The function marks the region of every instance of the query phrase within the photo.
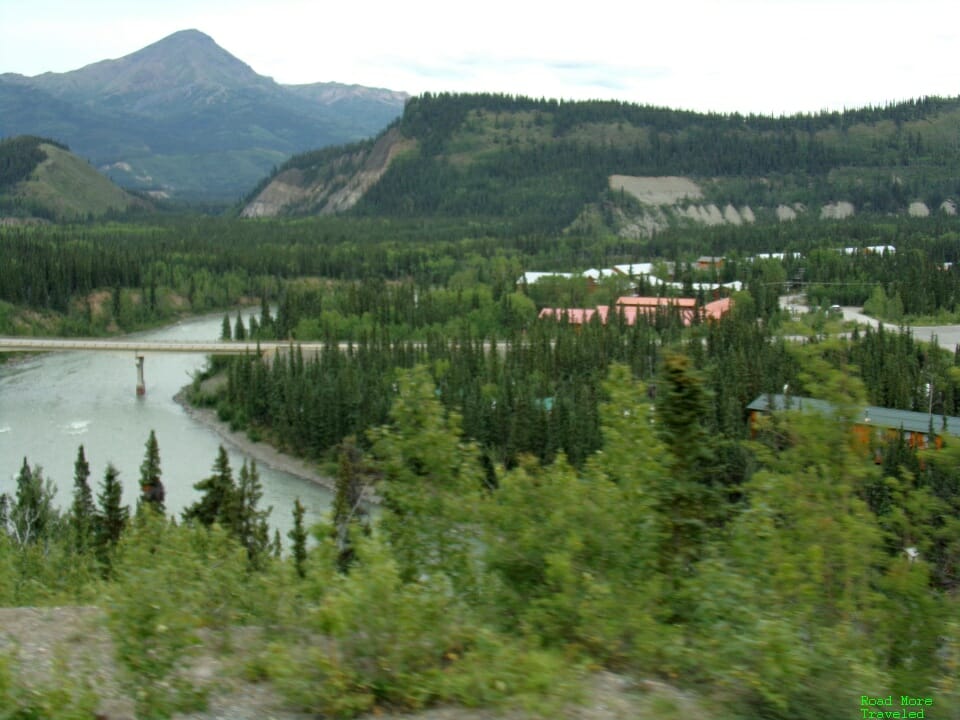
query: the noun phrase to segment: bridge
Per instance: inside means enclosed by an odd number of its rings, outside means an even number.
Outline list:
[[[62,351],[139,352],[190,353],[226,355],[236,355],[273,352],[288,349],[292,343],[306,351],[317,352],[327,346],[320,342],[293,343],[285,341],[226,341],[166,341],[122,339],[79,338],[0,337],[0,352],[39,352]],[[340,349],[348,348],[348,343],[340,343]]]
[[[164,341],[129,339],[24,337],[0,336],[0,353],[21,352],[91,351],[98,352],[128,352],[133,354],[137,369],[137,395],[145,395],[145,387],[143,371],[144,353],[187,353],[213,355],[231,355],[256,354],[274,357],[294,347],[302,351],[304,357],[315,356],[332,346],[324,342],[264,341]],[[353,343],[341,341],[335,345],[341,352],[357,346]],[[424,341],[396,341],[400,344],[413,347],[424,347]],[[502,353],[508,343],[501,341],[495,344]],[[485,341],[484,346],[488,350],[492,343]]]
[[[0,337],[0,352],[39,352],[72,351],[129,352],[134,355],[137,372],[137,396],[145,395],[144,364],[144,353],[186,353],[219,355],[276,354],[291,347],[291,342],[269,341],[258,342],[232,341],[203,341],[193,342],[120,339],[82,338]],[[327,346],[323,343],[296,343],[307,354],[320,352]],[[339,343],[339,349],[348,349],[349,343]]]

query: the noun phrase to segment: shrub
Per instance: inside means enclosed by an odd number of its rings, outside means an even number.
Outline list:
[[[20,677],[16,661],[8,655],[0,654],[0,720],[45,720],[49,718],[60,720],[88,720],[94,717],[99,700],[90,686],[75,679],[68,674],[63,663],[56,664],[54,678],[47,684],[29,684]]]
[[[396,563],[376,539],[360,539],[357,560],[348,576],[339,576],[310,614],[306,635],[287,644],[273,643],[255,669],[258,674],[270,676],[289,702],[298,709],[334,717],[353,717],[382,704],[414,709],[441,702],[457,702],[472,706],[517,702],[533,708],[545,698],[568,698],[575,688],[574,675],[559,657],[543,651],[529,651],[517,642],[478,627],[468,610],[458,601],[446,576],[440,575],[404,583]]]
[[[134,693],[138,718],[165,718],[176,712],[202,708],[206,701],[206,689],[194,687],[181,670],[200,644],[198,629],[203,628],[226,631],[241,618],[236,602],[242,594],[247,564],[245,551],[219,527],[169,526],[164,518],[154,513],[142,513],[121,543],[116,564],[116,581],[111,585],[108,603],[108,622],[121,666],[125,670],[127,684]]]

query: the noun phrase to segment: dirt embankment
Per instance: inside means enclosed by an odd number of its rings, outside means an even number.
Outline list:
[[[642,203],[652,205],[675,205],[685,200],[700,200],[703,196],[701,188],[694,182],[688,178],[675,176],[653,177],[645,177],[618,175],[614,175],[609,178],[610,188],[615,191],[623,190],[636,198]]]
[[[135,720],[130,687],[123,685],[104,611],[94,606],[0,608],[0,654],[15,658],[18,686],[48,687],[57,680],[57,660],[72,679],[88,684],[98,698],[97,717],[107,720]],[[217,638],[206,632],[200,633],[201,647],[181,670],[191,684],[211,690],[207,710],[175,715],[178,720],[305,720],[308,716],[288,710],[281,696],[269,682],[249,682],[239,670],[258,642],[258,629],[246,627],[231,631],[231,653],[225,654]],[[607,672],[600,672],[586,679],[584,699],[555,715],[555,720],[637,720],[661,716],[664,706],[677,710],[677,716],[704,717],[703,709],[695,699],[666,684],[650,680],[637,680]],[[409,714],[380,710],[365,718],[369,720],[530,720],[528,713],[447,706]]]
[[[340,156],[324,167],[323,179],[308,180],[309,173],[299,169],[293,168],[278,174],[241,213],[242,217],[273,217],[292,210],[299,214],[330,214],[345,211],[357,203],[363,196],[384,174],[395,157],[403,151],[412,147],[415,141],[403,138],[398,129],[394,128],[384,134],[368,149]]]

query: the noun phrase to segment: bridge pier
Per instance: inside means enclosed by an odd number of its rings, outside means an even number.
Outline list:
[[[145,395],[144,362],[144,356],[139,354],[135,354],[135,359],[137,371],[137,378],[136,393],[138,397]]]

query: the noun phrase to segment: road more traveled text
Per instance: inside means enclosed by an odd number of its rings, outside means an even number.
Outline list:
[[[899,696],[899,708],[920,708],[918,709],[910,709],[888,710],[883,708],[892,708],[894,704],[894,699],[892,695],[884,697],[873,697],[862,695],[860,699],[861,717],[865,720],[890,718],[895,719],[925,718],[924,708],[934,705],[932,697],[920,697],[903,695]]]

